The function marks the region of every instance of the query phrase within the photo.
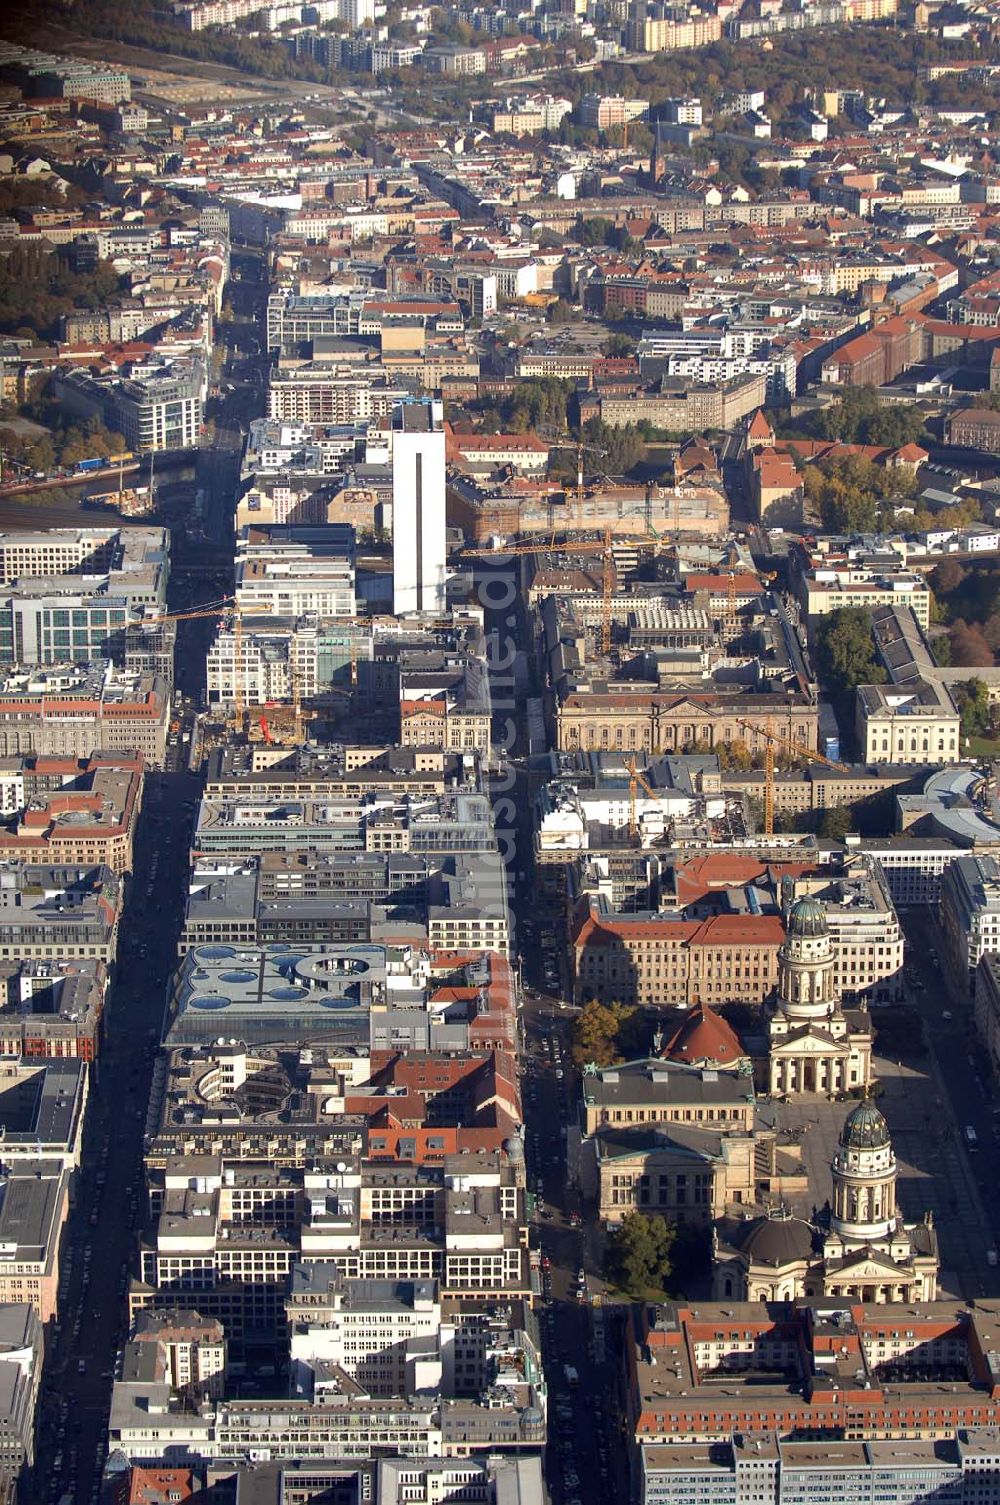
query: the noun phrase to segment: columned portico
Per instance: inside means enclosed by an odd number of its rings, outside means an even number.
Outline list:
[[[807,896],[794,902],[788,914],[786,940],[779,953],[778,995],[769,1023],[769,1089],[772,1095],[786,1097],[812,1093],[833,1097],[870,1084],[872,1035],[865,1014],[849,1019],[842,1011],[834,987],[834,956],[825,911],[818,901]]]

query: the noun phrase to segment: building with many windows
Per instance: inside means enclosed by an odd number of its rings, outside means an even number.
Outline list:
[[[3,990],[0,994],[0,1054],[32,1061],[48,1058],[94,1060],[100,1050],[104,1004],[108,983],[108,971],[102,962],[86,958],[71,960],[31,960],[6,962],[0,972]]]
[[[16,1483],[26,1475],[35,1462],[36,1411],[41,1385],[44,1348],[43,1328],[36,1305],[29,1301],[19,1299],[0,1305],[0,1480]]]
[[[442,405],[438,400],[402,402],[393,412],[392,427],[393,508],[393,610],[396,615],[444,611],[446,578],[445,467],[446,440]]]
[[[780,1301],[823,1296],[874,1303],[936,1300],[938,1263],[937,1237],[930,1209],[919,1224],[905,1224],[896,1201],[897,1166],[885,1120],[875,1105],[866,1100],[853,1107],[846,1117],[831,1163],[832,1199],[812,1223],[792,1216],[784,1205],[772,1206],[764,1217],[740,1221],[731,1218],[716,1225],[713,1246],[713,1291],[718,1300],[734,1297],[740,1301]]]
[[[326,619],[355,614],[355,531],[347,524],[326,524],[318,528],[299,525],[269,525],[248,527],[237,542],[235,595],[239,610],[248,617],[258,614],[277,618],[311,616]]]
[[[971,996],[975,996],[977,967],[985,953],[1000,952],[1000,858],[992,854],[960,856],[945,870],[941,880],[940,923],[945,943],[945,959],[959,987]]]
[[[129,448],[138,453],[196,448],[201,436],[207,377],[199,358],[188,358],[134,366],[129,376],[106,381],[92,377],[77,368],[52,378],[60,400],[68,411],[84,418],[96,417],[123,436]]]
[[[118,924],[123,898],[123,882],[106,866],[69,864],[59,866],[11,861],[0,864],[0,960],[7,962],[40,961],[72,961],[88,957],[109,965],[116,957]]]
[[[439,1166],[353,1159],[296,1168],[215,1155],[183,1157],[150,1174],[151,1223],[140,1249],[140,1275],[129,1290],[131,1311],[184,1303],[222,1321],[233,1343],[284,1331],[284,1302],[290,1276],[299,1260],[324,1261],[348,1279],[438,1282],[442,1297],[487,1303],[530,1296],[531,1284],[523,1201],[523,1161],[499,1152],[447,1156]]]
[[[582,96],[579,106],[579,121],[582,126],[604,131],[617,126],[622,126],[628,121],[645,118],[649,111],[649,100],[645,99],[587,93]]]
[[[852,1505],[877,1500],[880,1505],[913,1505],[917,1501],[938,1501],[942,1505],[982,1505],[994,1495],[993,1481],[1000,1464],[1000,1450],[994,1430],[972,1428],[946,1438],[899,1438],[892,1440],[791,1440],[774,1433],[752,1431],[718,1441],[642,1444],[639,1459],[638,1505],[691,1505],[692,1500],[718,1505],[807,1505],[820,1498],[829,1505]]]
[[[767,1433],[808,1438],[817,1470],[828,1469],[846,1435],[853,1447],[871,1441],[904,1460],[914,1440],[943,1445],[973,1435],[967,1429],[988,1428],[970,1472],[968,1491],[955,1498],[968,1503],[984,1499],[982,1471],[1000,1471],[1000,1387],[996,1384],[995,1359],[1000,1307],[988,1298],[977,1298],[974,1308],[961,1301],[872,1303],[863,1297],[836,1296],[773,1303],[699,1302],[697,1309],[681,1303],[635,1307],[623,1358],[628,1433],[637,1450],[664,1445],[726,1445],[734,1434],[744,1434],[762,1472],[743,1476],[767,1500],[787,1498],[771,1492],[774,1465],[752,1439]],[[824,1480],[832,1491],[840,1487],[836,1473],[813,1474],[814,1491]],[[796,1492],[795,1501],[843,1496]],[[902,1497],[909,1502],[927,1497],[917,1490]]]
[[[585,895],[577,906],[572,925],[574,997],[581,1003],[593,998],[605,1002],[664,1004],[692,1004],[697,998],[709,1003],[737,999],[759,1004],[769,995],[778,981],[778,953],[785,937],[780,915],[744,914],[716,914],[704,919],[686,919],[656,911],[615,911],[604,896]]]
[[[5,1253],[0,1268],[0,1304],[29,1303],[44,1325],[57,1314],[61,1243],[69,1206],[70,1173],[55,1159],[12,1168],[0,1180],[0,1245]]]
[[[777,715],[790,740],[810,750],[817,748],[818,706],[808,695],[796,694],[778,697],[754,693],[701,692],[673,693],[657,690],[644,683],[597,684],[580,690],[567,686],[555,709],[555,747],[560,750],[643,750],[649,753],[682,753],[701,743],[711,748],[738,741],[764,748],[764,732]]]
[[[922,765],[956,762],[960,756],[960,716],[947,687],[940,684],[923,681],[906,685],[863,685],[856,689],[856,733],[864,761]]]
[[[12,665],[0,673],[0,758],[53,758],[87,760],[95,747],[113,753],[137,755],[152,767],[163,766],[170,724],[170,685],[156,674],[116,668],[109,660],[97,659],[71,663],[55,661],[43,668]]]

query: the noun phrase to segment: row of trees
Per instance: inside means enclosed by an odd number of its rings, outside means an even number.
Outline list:
[[[35,471],[48,471],[57,466],[71,466],[84,459],[110,457],[123,454],[127,447],[123,435],[107,428],[96,416],[88,419],[74,418],[67,414],[52,393],[50,384],[45,385],[34,400],[23,407],[22,413],[43,430],[5,426],[0,418],[0,428],[4,453]]]
[[[34,471],[49,471],[58,466],[72,466],[83,459],[111,457],[125,453],[126,446],[123,436],[106,428],[98,419],[79,423],[55,422],[49,433],[23,432],[4,427],[0,419],[3,453]]]
[[[821,683],[835,695],[851,691],[859,685],[884,683],[887,677],[883,666],[877,661],[870,614],[865,610],[853,606],[832,612],[819,623],[816,634],[816,649],[818,676]]]
[[[883,467],[862,456],[852,455],[805,466],[802,472],[803,490],[808,501],[818,512],[824,528],[832,532],[872,532],[884,522],[890,522],[896,507],[913,490],[913,474],[908,468]]]
[[[637,65],[608,61],[591,76],[567,75],[559,79],[559,93],[569,92],[574,99],[588,88],[650,98],[654,106],[667,97],[694,93],[714,101],[719,95],[755,88],[767,90],[769,114],[781,118],[811,90],[856,89],[875,94],[901,106],[925,104],[983,109],[996,112],[996,97],[988,84],[974,85],[966,78],[945,76],[932,81],[919,76],[922,65],[965,56],[966,44],[944,42],[934,37],[879,28],[853,27],[847,33],[822,29],[774,36],[767,52],[757,43],[719,42],[707,48],[659,54]],[[984,59],[995,59],[998,55],[996,47],[984,49]]]
[[[793,421],[778,424],[781,437],[800,437],[899,448],[911,443],[919,443],[928,437],[922,414],[912,406],[901,404],[884,405],[879,401],[876,387],[846,388],[839,401],[807,413]]]
[[[82,189],[61,179],[57,181],[49,175],[34,177],[10,175],[0,178],[0,214],[9,215],[18,211],[28,211],[44,208],[62,208],[68,206],[78,206],[86,202],[87,195]]]
[[[941,617],[948,626],[949,662],[972,667],[986,667],[1000,660],[1000,566],[993,564],[964,565],[947,558],[929,576]],[[934,643],[937,652],[940,639]]]
[[[75,271],[67,250],[50,251],[35,245],[18,245],[11,250],[4,263],[4,276],[0,281],[0,334],[38,340],[54,339],[57,335],[60,317],[74,309],[95,309],[103,307],[121,286],[120,278],[108,262],[101,262],[91,271]]]
[[[125,8],[115,0],[89,0],[85,6],[59,0],[33,0],[30,5],[4,8],[1,33],[8,39],[36,47],[43,44],[39,31],[65,35],[68,20],[74,35],[102,38],[208,63],[227,65],[245,74],[323,82],[329,72],[308,59],[296,60],[287,44],[279,41],[261,40],[213,30],[190,33],[174,17],[168,5],[146,0],[134,0]]]

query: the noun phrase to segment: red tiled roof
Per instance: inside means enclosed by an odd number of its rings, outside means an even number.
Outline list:
[[[129,1492],[127,1497],[128,1505],[166,1505],[167,1501],[183,1501],[192,1498],[195,1492],[195,1480],[192,1471],[187,1468],[144,1467],[134,1463],[131,1470]]]
[[[744,573],[731,576],[726,574],[694,573],[685,576],[685,588],[690,591],[701,590],[726,592],[730,589],[730,580],[736,593],[748,593],[763,594],[764,587],[757,576]]]
[[[728,1023],[706,1005],[699,1003],[691,1009],[683,1022],[661,1052],[665,1058],[692,1064],[703,1061],[710,1061],[722,1065],[732,1065],[746,1055],[739,1038]]]

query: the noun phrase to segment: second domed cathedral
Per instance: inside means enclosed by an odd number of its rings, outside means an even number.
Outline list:
[[[896,1162],[885,1118],[872,1102],[865,1100],[854,1106],[846,1117],[831,1164],[832,1197],[813,1223],[778,1208],[764,1216],[741,1221],[723,1220],[714,1230],[714,1298],[774,1302],[807,1297],[834,1297],[872,1304],[936,1299],[938,1258],[937,1236],[930,1213],[919,1224],[904,1224],[896,1205]]]

